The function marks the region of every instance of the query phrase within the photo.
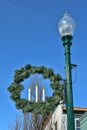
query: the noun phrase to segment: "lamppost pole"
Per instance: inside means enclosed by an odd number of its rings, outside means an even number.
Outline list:
[[[66,92],[66,101],[67,117],[67,130],[75,130],[74,118],[73,105],[73,100],[72,85],[72,73],[71,58],[70,47],[72,44],[71,42],[73,38],[72,36],[74,32],[75,25],[73,20],[69,15],[68,13],[65,13],[63,18],[60,20],[59,25],[59,31],[62,36],[63,45],[65,48],[65,62],[66,78],[66,88],[65,86]]]
[[[73,105],[73,101],[72,86],[72,75],[71,71],[72,67],[71,64],[71,60],[70,53],[71,55],[70,50],[70,49],[72,37],[70,36],[66,36],[62,37],[64,48],[65,46],[65,61],[66,67],[65,65],[66,73],[66,89],[65,87],[66,91],[66,100],[67,114],[67,124],[68,122],[67,126],[67,130],[75,130],[74,123],[74,118]]]

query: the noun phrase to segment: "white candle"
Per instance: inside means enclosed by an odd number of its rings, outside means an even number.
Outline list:
[[[38,102],[38,85],[36,84],[35,88],[36,86],[36,102]]]
[[[45,102],[45,88],[43,86],[42,91],[42,101]]]
[[[29,86],[28,91],[28,99],[30,102],[31,98],[31,88]]]

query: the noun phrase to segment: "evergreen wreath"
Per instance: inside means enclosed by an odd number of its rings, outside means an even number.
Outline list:
[[[22,109],[22,110],[24,113],[31,112],[38,114],[43,114],[48,112],[53,111],[60,102],[60,100],[64,100],[64,97],[63,92],[64,86],[61,82],[62,79],[60,75],[58,74],[54,74],[53,70],[50,67],[49,69],[43,66],[32,66],[29,64],[26,65],[18,70],[16,70],[14,76],[14,80],[8,88],[8,90],[11,94],[10,98],[14,101],[15,101],[16,105],[17,110],[18,109]],[[36,74],[34,73],[42,74],[43,78],[46,79],[48,78],[50,81],[50,85],[53,90],[53,95],[50,97],[46,97],[46,101],[44,102],[39,102],[37,103],[33,101],[34,102],[30,101],[26,100],[28,99],[22,98],[21,99],[21,94],[19,93],[24,90],[24,86],[21,83],[21,82],[30,77],[31,74]]]

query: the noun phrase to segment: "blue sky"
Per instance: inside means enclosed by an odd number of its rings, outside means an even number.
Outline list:
[[[0,130],[8,130],[8,127],[10,123],[14,121],[16,114],[20,112],[20,111],[15,109],[15,103],[8,97],[10,96],[7,90],[7,88],[13,80],[14,70],[18,69],[26,64],[30,64],[36,66],[44,65],[45,66],[49,68],[53,68],[55,72],[60,74],[64,79],[65,77],[65,72],[64,68],[65,64],[64,53],[64,48],[62,45],[61,37],[58,31],[58,23],[60,19],[63,15],[65,11],[68,11],[73,19],[74,19],[76,24],[76,28],[74,36],[72,43],[71,52],[72,63],[77,64],[77,66],[76,71],[74,69],[73,72],[73,82],[76,76],[76,84],[73,84],[73,88],[74,106],[83,107],[87,107],[87,100],[86,102],[87,94],[87,82],[86,84],[87,76],[87,43],[86,45],[87,39],[87,5],[87,1],[85,0],[76,0],[72,1],[72,0],[67,1],[61,0],[0,0],[0,61],[1,59],[0,66]],[[77,71],[77,76],[75,75]]]

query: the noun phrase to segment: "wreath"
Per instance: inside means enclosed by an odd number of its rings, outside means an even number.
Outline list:
[[[14,101],[15,101],[16,105],[17,110],[18,109],[23,109],[21,110],[25,113],[30,112],[41,114],[48,112],[53,111],[55,108],[60,102],[60,100],[64,100],[64,98],[63,91],[64,87],[63,83],[61,83],[62,78],[61,77],[59,74],[55,74],[51,68],[47,68],[43,66],[35,67],[37,66],[32,66],[29,64],[26,65],[18,70],[16,70],[14,76],[14,80],[8,88],[8,90],[11,94],[10,98]],[[43,78],[46,79],[48,78],[50,81],[50,85],[53,90],[54,90],[52,96],[50,97],[46,97],[45,102],[37,102],[39,103],[32,101],[28,101],[27,99],[23,98],[21,98],[20,92],[24,90],[24,86],[20,83],[22,82],[26,79],[30,77],[31,74],[36,74],[34,73],[42,74]]]

